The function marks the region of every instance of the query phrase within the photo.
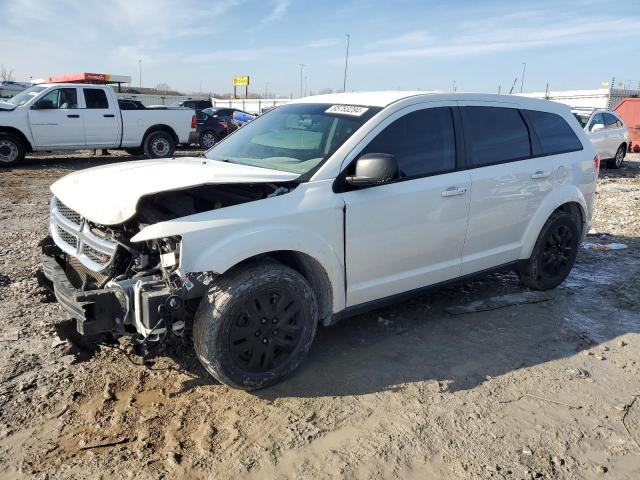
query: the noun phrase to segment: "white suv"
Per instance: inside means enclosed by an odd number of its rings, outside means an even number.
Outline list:
[[[318,324],[329,325],[340,318],[481,273],[505,269],[516,269],[525,285],[535,289],[553,289],[567,277],[574,263],[579,242],[590,226],[600,158],[566,106],[546,101],[508,96],[463,94],[441,95],[412,92],[380,92],[327,95],[301,99],[264,114],[207,151],[204,158],[142,161],[93,168],[71,174],[52,185],[50,236],[43,241],[43,282],[52,287],[58,300],[77,322],[78,331],[95,342],[102,335],[129,335],[146,344],[192,328],[196,353],[208,371],[221,382],[241,389],[256,389],[275,383],[299,365],[311,347]]]
[[[617,113],[602,109],[589,109],[585,110],[575,109],[571,111],[578,120],[590,139],[601,159],[606,162],[607,166],[617,169],[621,167],[629,147],[629,133],[621,118]]]

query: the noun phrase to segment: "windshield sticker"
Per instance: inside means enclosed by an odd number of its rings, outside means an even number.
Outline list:
[[[360,117],[370,109],[367,107],[347,105],[333,105],[325,111],[325,113],[334,114],[339,114]]]

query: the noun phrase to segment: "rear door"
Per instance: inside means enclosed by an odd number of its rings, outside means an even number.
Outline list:
[[[462,273],[468,274],[499,266],[517,260],[522,246],[524,233],[544,196],[551,191],[555,162],[549,157],[532,159],[532,147],[528,125],[519,110],[513,107],[475,102],[460,108],[464,126],[467,161],[472,183],[470,195],[471,203],[467,239],[464,247]]]
[[[85,145],[82,110],[78,109],[78,89],[74,87],[54,88],[48,92],[29,109],[29,120],[36,147],[68,147],[81,146]]]
[[[433,107],[415,106],[398,112],[383,122],[357,157],[369,153],[381,153],[395,155],[404,178],[395,183],[359,189],[348,189],[343,195],[345,203],[345,246],[347,285],[347,305],[352,306],[458,277],[461,269],[461,256],[467,225],[469,206],[469,172],[457,171],[454,114],[455,106],[434,101]],[[355,159],[347,169],[349,175],[355,163]]]
[[[99,88],[84,87],[82,88],[85,107],[83,113],[85,129],[86,146],[117,147],[120,145],[119,138],[119,111],[116,105],[110,104],[105,91]]]

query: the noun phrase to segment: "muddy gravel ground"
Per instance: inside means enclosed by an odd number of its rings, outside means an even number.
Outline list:
[[[28,159],[21,167],[0,172],[0,478],[82,479],[91,478],[275,478],[419,478],[593,478],[640,479],[640,156],[630,155],[622,170],[601,170],[593,232],[607,233],[588,237],[593,244],[624,243],[628,249],[610,251],[581,249],[575,269],[567,281],[541,301],[455,316],[444,309],[507,294],[530,295],[513,274],[500,274],[352,318],[330,328],[320,329],[308,360],[290,379],[275,387],[250,394],[215,383],[196,362],[189,337],[175,338],[153,353],[146,366],[127,340],[101,349],[93,356],[80,352],[61,337],[69,325],[63,310],[39,289],[35,277],[39,260],[38,242],[47,232],[49,184],[70,171],[129,158],[116,153],[111,157],[56,153]],[[118,194],[106,186],[102,195]]]

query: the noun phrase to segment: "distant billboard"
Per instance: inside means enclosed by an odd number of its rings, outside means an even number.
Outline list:
[[[249,85],[249,76],[234,76],[233,79],[233,85],[234,87],[239,86],[243,86],[245,87]]]

